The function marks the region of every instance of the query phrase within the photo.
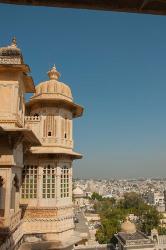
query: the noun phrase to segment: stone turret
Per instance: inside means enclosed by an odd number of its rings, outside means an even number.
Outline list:
[[[24,115],[25,111],[24,94],[30,92],[34,92],[35,88],[34,89],[34,84],[32,78],[27,74],[31,71],[28,65],[24,64],[23,57],[20,49],[17,47],[16,38],[13,38],[11,45],[4,47],[0,47],[0,126],[5,126],[24,127]]]
[[[24,94],[28,92],[32,92],[35,90],[32,78],[28,75],[29,71],[29,66],[24,64],[23,57],[21,51],[17,46],[16,40],[14,37],[10,46],[0,47],[0,242],[3,241],[4,245],[1,249],[12,249],[17,244],[19,239],[23,236],[23,232],[20,230],[21,214],[22,212],[20,208],[20,194],[22,179],[22,171],[24,164],[24,153],[29,150],[29,147],[35,145],[40,145],[39,141],[35,136],[32,131],[24,127],[24,119],[25,109]]]
[[[38,223],[34,224],[34,233],[47,233],[48,239],[55,239],[61,232],[66,236],[72,233],[74,228],[73,220],[72,197],[72,160],[81,158],[83,156],[73,150],[73,135],[72,127],[73,119],[82,115],[84,109],[79,105],[74,103],[70,87],[67,85],[59,81],[60,74],[54,65],[48,72],[49,79],[40,83],[35,87],[36,91],[32,97],[26,105],[26,127],[30,129],[34,132],[41,143],[41,146],[31,148],[31,154],[27,154],[24,167],[22,195],[22,205],[28,205],[26,211],[25,215],[27,219],[26,227],[31,233],[31,224],[34,219],[33,215],[35,212]],[[27,177],[32,170],[34,177],[34,190],[30,193],[27,194],[26,189],[29,180]],[[50,218],[47,218],[47,213],[51,213]],[[37,218],[40,213],[41,218]],[[47,219],[47,228],[45,221]]]

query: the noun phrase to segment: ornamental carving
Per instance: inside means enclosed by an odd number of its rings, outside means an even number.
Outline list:
[[[8,165],[13,164],[13,159],[12,155],[1,155],[0,158],[0,165]]]
[[[57,210],[41,209],[43,210],[26,210],[24,218],[28,219],[33,218],[47,218],[56,217],[57,215]]]
[[[11,57],[0,57],[0,64],[21,64],[21,58],[19,57],[13,57],[15,58]]]

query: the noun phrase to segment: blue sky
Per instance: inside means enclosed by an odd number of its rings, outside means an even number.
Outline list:
[[[166,16],[143,15],[98,11],[37,7],[14,6],[0,4],[0,46],[9,44],[13,35],[17,36],[18,43],[22,50],[25,62],[31,66],[32,74],[36,84],[41,81],[47,79],[46,71],[55,63],[62,76],[60,80],[70,85],[72,89],[74,100],[84,106],[85,110],[84,116],[74,121],[74,129],[75,149],[85,154],[83,160],[74,162],[74,177],[97,177],[106,178],[166,176],[166,28]]]

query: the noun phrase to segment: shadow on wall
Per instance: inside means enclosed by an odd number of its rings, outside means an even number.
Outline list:
[[[28,243],[23,243],[19,248],[19,250],[56,250],[60,249],[67,250],[72,250],[73,248],[73,246],[65,248],[60,246],[60,243],[58,242],[50,242],[48,241],[46,242],[42,241],[44,242]]]
[[[3,227],[2,229],[0,226],[0,250],[6,250],[10,249],[11,250],[15,250],[14,246],[15,244],[14,240],[12,236],[8,236],[11,234],[10,229],[6,227],[6,228]],[[19,245],[21,243],[20,241]],[[18,250],[18,247],[17,248]]]

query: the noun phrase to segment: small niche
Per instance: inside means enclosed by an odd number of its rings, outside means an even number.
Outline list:
[[[48,136],[52,136],[52,134],[50,130],[48,133]]]

